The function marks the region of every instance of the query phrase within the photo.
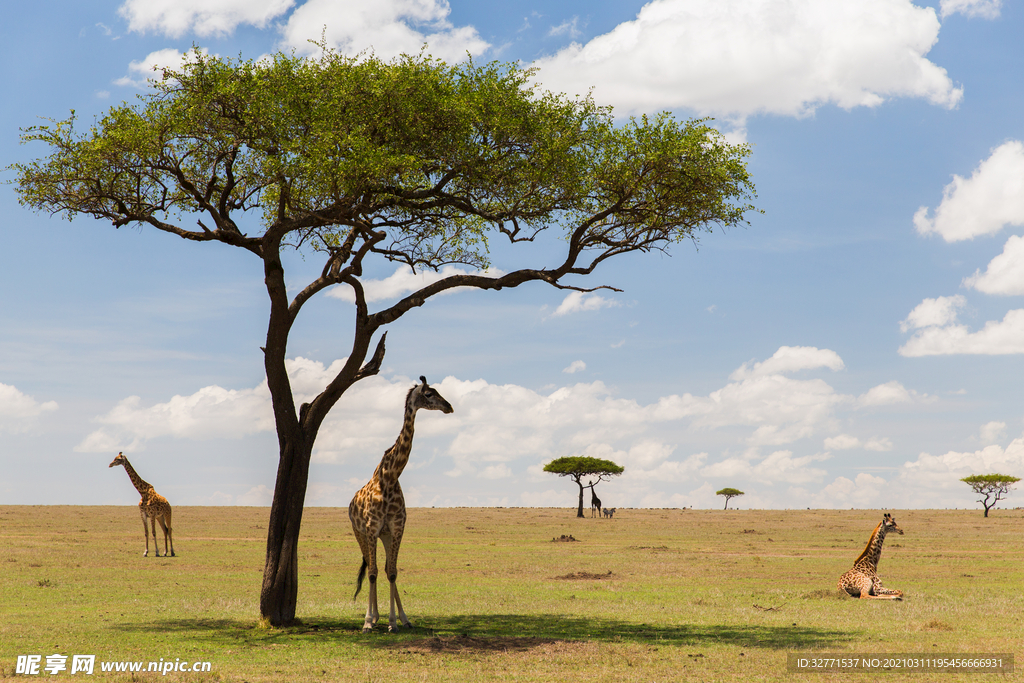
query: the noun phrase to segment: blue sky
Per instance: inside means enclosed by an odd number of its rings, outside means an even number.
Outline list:
[[[712,232],[665,255],[631,255],[606,264],[583,285],[609,284],[624,291],[581,295],[535,285],[498,293],[468,292],[437,298],[391,327],[384,371],[354,388],[333,411],[314,450],[308,505],[346,505],[398,433],[404,392],[421,373],[455,406],[454,415],[422,414],[404,487],[409,505],[571,505],[571,484],[540,471],[555,456],[587,454],[616,460],[627,474],[598,488],[608,506],[719,507],[714,491],[729,485],[747,491],[739,507],[971,507],[975,498],[959,477],[996,471],[1024,477],[1024,236],[1023,10],[994,0],[946,0],[933,4],[893,0],[658,0],[654,2],[440,3],[436,0],[206,0],[10,3],[4,10],[0,153],[3,166],[45,154],[43,147],[18,144],[18,129],[74,111],[84,123],[144,90],[153,65],[173,64],[193,45],[214,54],[255,58],[280,49],[304,53],[321,34],[341,51],[389,57],[421,48],[447,59],[516,60],[537,66],[542,86],[569,93],[589,92],[623,116],[669,110],[681,119],[708,115],[731,140],[749,142],[758,208],[747,228]],[[0,504],[132,504],[135,495],[126,476],[105,466],[121,450],[173,505],[269,504],[278,452],[261,368],[267,305],[259,261],[226,245],[192,244],[156,231],[34,214],[19,206],[11,184],[0,185],[0,282],[6,295],[0,304]],[[350,342],[351,307],[340,289],[307,306],[288,347],[294,384],[303,396],[317,393]],[[416,280],[385,261],[364,276],[380,306],[409,290]],[[290,287],[299,288],[321,269],[314,256],[293,255],[287,264]]]

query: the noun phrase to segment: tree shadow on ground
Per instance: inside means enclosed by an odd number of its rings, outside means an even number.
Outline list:
[[[619,642],[654,645],[698,646],[704,644],[734,645],[746,648],[805,650],[833,647],[855,640],[860,633],[811,627],[725,624],[697,625],[683,624],[651,625],[604,618],[585,618],[557,615],[458,615],[420,618],[413,629],[403,629],[397,634],[387,634],[386,616],[372,634],[361,634],[362,621],[312,617],[287,627],[262,629],[253,621],[225,619],[174,619],[113,626],[119,630],[187,633],[192,638],[216,646],[257,646],[300,641],[311,642],[339,641],[369,647],[419,648],[434,651],[490,651],[523,650],[547,643],[572,641],[587,642]]]

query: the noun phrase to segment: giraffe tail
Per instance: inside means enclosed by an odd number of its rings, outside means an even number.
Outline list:
[[[359,593],[361,589],[364,578],[366,573],[367,565],[365,558],[363,560],[357,576],[357,587],[354,595],[352,600],[355,600]]]

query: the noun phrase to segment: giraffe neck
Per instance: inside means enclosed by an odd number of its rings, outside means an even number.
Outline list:
[[[125,457],[123,464],[124,468],[128,474],[133,484],[140,494],[144,496],[148,492],[152,491],[153,489],[152,485],[142,479],[137,473]]]
[[[412,406],[411,401],[407,401],[405,411],[402,429],[394,445],[386,451],[378,469],[378,475],[383,483],[392,483],[397,481],[409,460],[414,433],[414,423],[416,410]]]
[[[873,532],[864,550],[858,558],[857,563],[868,563],[873,568],[877,568],[881,553],[883,542],[887,532],[884,522],[881,522]]]

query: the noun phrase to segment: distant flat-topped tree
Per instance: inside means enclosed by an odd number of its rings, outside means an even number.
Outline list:
[[[435,296],[463,286],[496,291],[534,282],[585,292],[602,287],[581,284],[603,261],[626,253],[659,251],[714,227],[741,225],[754,192],[745,164],[750,148],[729,143],[704,121],[678,122],[668,115],[619,121],[591,100],[550,94],[531,84],[532,72],[512,63],[450,65],[421,55],[385,62],[370,56],[347,58],[325,47],[320,57],[307,59],[279,53],[263,59],[234,61],[193,51],[178,69],[169,69],[136,104],[119,104],[82,132],[74,117],[23,130],[22,141],[46,144],[48,156],[12,166],[22,204],[71,219],[81,213],[119,226],[146,226],[193,242],[231,245],[252,254],[270,300],[264,355],[281,455],[270,516],[260,608],[263,619],[275,625],[293,622],[298,589],[297,552],[311,453],[323,419],[351,385],[378,372],[385,354],[384,328]],[[305,304],[317,294],[337,285],[352,290],[354,329],[345,364],[318,396],[297,407],[285,365],[289,334]],[[448,264],[464,264],[468,270],[439,279],[373,312],[364,291],[364,269],[382,261],[438,272]],[[323,266],[310,282],[287,283],[282,252],[296,248]],[[500,238],[512,245],[543,241],[541,248],[501,250],[511,260],[490,271],[490,244]]]
[[[592,479],[596,477],[597,481],[592,481],[590,487],[611,477],[621,475],[625,469],[611,461],[597,458],[577,456],[570,456],[556,459],[544,466],[543,471],[569,477],[579,486],[578,512],[577,517],[583,518],[583,490],[588,487],[581,482],[584,477]]]
[[[716,495],[723,496],[725,497],[725,505],[724,509],[728,509],[728,503],[730,499],[736,497],[741,496],[746,494],[744,492],[734,488],[725,488],[716,492]]]
[[[1021,480],[1017,477],[995,473],[986,475],[974,475],[960,479],[967,484],[977,493],[983,496],[978,502],[982,503],[984,507],[984,517],[988,517],[989,511],[993,507],[1012,490],[1014,484]]]

